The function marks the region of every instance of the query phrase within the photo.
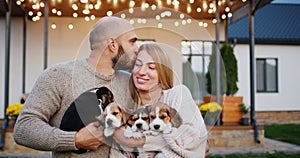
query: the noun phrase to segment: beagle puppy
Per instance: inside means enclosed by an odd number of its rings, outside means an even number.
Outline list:
[[[130,138],[132,137],[136,139],[142,138],[144,136],[144,132],[149,130],[149,125],[150,121],[148,108],[142,107],[133,112],[128,119],[126,123],[126,128],[124,132],[124,136],[128,138]]]
[[[166,104],[159,102],[150,107],[150,115],[149,113],[150,119],[150,125],[151,134],[153,135],[157,135],[160,133],[169,133],[172,131],[172,127],[174,127],[178,128],[182,123],[182,119],[175,109],[171,107]]]
[[[108,137],[112,135],[114,133],[114,129],[117,128],[121,127],[124,123],[125,118],[126,114],[125,114],[124,110],[122,110],[118,104],[114,102],[112,102],[105,108],[103,114],[100,115],[96,117],[99,122],[103,124],[104,124],[104,136]]]
[[[100,115],[108,105],[110,103],[114,101],[114,97],[111,91],[106,87],[101,87],[99,88],[94,88],[87,91],[83,93],[73,101],[64,114],[59,128],[65,131],[78,131],[82,128],[86,126],[88,124],[97,120],[95,117]]]
[[[64,114],[62,118],[61,123],[59,128],[62,130],[67,131],[78,131],[82,128],[84,127],[88,124],[98,120],[94,117],[101,115],[100,114],[104,112],[104,109],[112,102],[114,102],[114,97],[112,92],[106,87],[101,87],[97,88],[94,88],[87,91],[83,93],[73,101]],[[87,150],[84,149],[74,150],[75,153],[80,154],[85,153]]]

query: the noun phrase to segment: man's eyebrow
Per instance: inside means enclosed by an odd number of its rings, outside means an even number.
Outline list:
[[[133,37],[135,38],[130,39],[130,42],[135,42],[139,39],[137,37]]]

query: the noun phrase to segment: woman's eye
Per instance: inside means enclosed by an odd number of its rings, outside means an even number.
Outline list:
[[[155,66],[149,66],[149,69],[154,70],[156,69]]]
[[[148,68],[152,70],[155,70],[156,68],[155,64],[152,63],[148,65]]]
[[[135,62],[135,66],[140,67],[142,66],[142,64],[136,63]]]

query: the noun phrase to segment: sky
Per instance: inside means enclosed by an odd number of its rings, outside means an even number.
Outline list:
[[[293,4],[300,4],[300,0],[275,0],[271,3],[279,3],[284,4],[282,3]]]

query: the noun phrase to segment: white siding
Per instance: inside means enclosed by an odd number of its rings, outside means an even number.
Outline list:
[[[260,45],[256,44],[255,47],[255,58],[278,58],[278,93],[256,93],[256,105],[255,109],[258,111],[265,111],[296,110],[300,110],[300,97],[299,93],[300,87],[300,82],[299,84],[300,76],[299,70],[300,64],[299,60],[300,58],[300,46],[286,45]],[[237,45],[234,50],[237,57],[239,70],[239,81],[238,85],[240,90],[236,95],[244,96],[244,100],[247,105],[250,105],[250,89],[249,56],[249,45]]]

